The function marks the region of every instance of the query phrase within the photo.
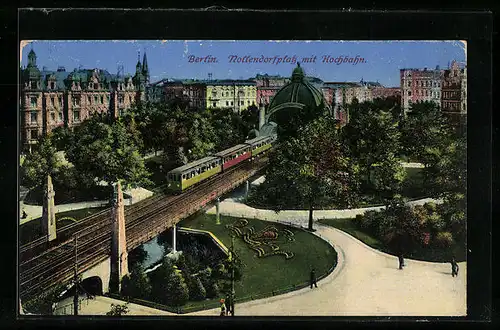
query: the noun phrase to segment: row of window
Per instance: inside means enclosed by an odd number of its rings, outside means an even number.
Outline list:
[[[36,111],[31,111],[30,116],[30,121],[33,125],[38,123],[38,112]],[[80,119],[80,113],[78,110],[74,110],[76,111],[73,111],[73,121],[79,121]],[[51,111],[50,116],[51,120],[54,124],[56,121],[56,113]],[[62,111],[57,113],[58,122],[62,122],[63,120],[63,115]]]
[[[445,91],[447,92],[443,92],[443,98],[447,99],[452,98],[459,98],[461,93],[458,91]]]
[[[238,91],[238,94],[243,97],[251,97],[256,95],[256,92],[254,91],[250,91],[247,93],[244,92],[246,91]],[[223,92],[225,91],[221,92],[221,96],[224,97],[234,96],[234,92],[233,91],[229,92]],[[218,92],[216,91],[212,91],[212,95],[213,97],[217,97],[218,96]]]
[[[434,82],[426,80],[427,81],[416,81],[416,87],[441,87],[441,83],[439,82],[434,81]],[[407,84],[408,87],[410,87],[412,86],[412,82],[410,81],[408,81]]]
[[[205,164],[202,166],[198,168],[196,168],[187,173],[182,174],[182,180],[188,180],[194,177],[212,169],[220,165],[218,160],[209,164]],[[169,173],[166,177],[170,180],[178,181],[179,178],[179,174]]]
[[[417,90],[415,94],[415,95],[420,96],[430,96],[435,98],[439,98],[441,97],[441,93],[438,91],[421,90]],[[413,95],[412,94],[411,91],[408,91],[407,94],[409,96]]]
[[[235,159],[240,156],[243,155],[244,155],[248,152],[244,151],[242,152],[238,152],[232,155],[225,157],[224,156],[224,161],[227,162],[231,160]]]

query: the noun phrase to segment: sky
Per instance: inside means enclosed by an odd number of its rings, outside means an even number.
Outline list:
[[[79,67],[87,69],[98,68],[107,70],[111,73],[116,73],[119,64],[123,65],[125,73],[134,74],[139,52],[141,60],[146,51],[152,83],[164,78],[185,79],[207,79],[210,72],[213,79],[247,79],[259,74],[290,76],[293,69],[299,61],[307,76],[314,76],[326,81],[377,81],[386,87],[399,86],[399,70],[403,68],[424,68],[433,69],[438,65],[445,69],[453,59],[464,64],[466,60],[466,45],[460,41],[322,41],[212,41],[208,40],[172,41],[151,40],[129,41],[50,41],[31,41],[21,52],[21,66],[27,65],[27,55],[32,46],[37,55],[37,65],[41,70],[44,66],[49,70],[55,70],[60,66],[64,66],[67,72]],[[269,58],[268,63],[250,63],[236,62],[237,57],[243,60],[245,56],[259,59]],[[209,56],[218,62],[189,62],[193,58],[205,58]],[[339,62],[339,56],[349,59],[353,62]],[[304,58],[312,58],[316,56],[315,62],[304,62]],[[329,56],[331,62],[324,62],[325,56]]]

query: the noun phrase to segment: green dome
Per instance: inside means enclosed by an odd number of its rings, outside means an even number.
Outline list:
[[[326,103],[322,93],[306,79],[304,71],[302,67],[301,68],[299,62],[294,70],[293,69],[291,82],[284,86],[276,93],[269,106],[269,115],[280,109],[289,108],[297,108],[302,109],[306,107],[311,108],[317,108],[325,105]]]

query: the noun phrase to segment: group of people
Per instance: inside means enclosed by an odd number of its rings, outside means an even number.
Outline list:
[[[454,255],[451,259],[450,263],[451,265],[452,277],[458,276],[459,267],[457,262],[456,261]],[[399,268],[401,271],[405,265],[403,255],[403,253],[399,253],[398,257],[399,263]],[[311,287],[312,289],[312,286]]]
[[[227,296],[226,299],[220,299],[221,307],[221,311],[220,316],[225,316],[229,315],[234,316],[234,304],[232,304],[229,296]],[[450,262],[452,270],[452,277],[458,276],[459,267],[457,262],[453,256]],[[317,289],[317,280],[315,270],[316,269],[312,268],[310,274],[310,287],[312,290],[313,286]],[[398,254],[399,265],[399,269],[402,270],[405,265],[403,253]]]
[[[228,315],[234,316],[234,304],[231,299],[229,295],[225,297],[227,298],[225,299],[221,299],[220,301],[221,305],[220,309],[221,308],[220,316],[230,316]]]

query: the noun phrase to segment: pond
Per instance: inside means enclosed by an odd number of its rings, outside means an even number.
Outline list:
[[[178,231],[176,239],[177,250],[191,255],[204,263],[213,263],[224,258],[225,255],[213,241],[210,237],[200,234],[186,233]],[[172,250],[172,230],[170,229],[140,246],[148,254],[142,263],[143,269],[149,269],[158,264],[166,253],[170,253]],[[134,254],[135,250],[130,254]]]

